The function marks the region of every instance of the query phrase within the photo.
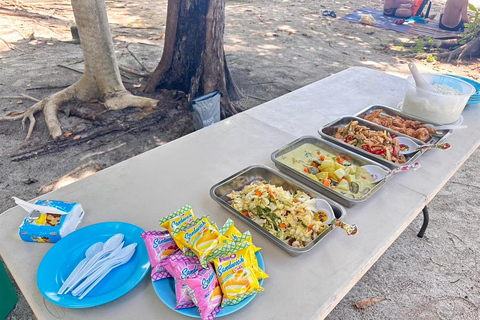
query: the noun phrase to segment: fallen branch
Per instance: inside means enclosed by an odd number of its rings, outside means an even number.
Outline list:
[[[146,68],[146,67],[136,56],[129,48],[130,43],[128,44],[127,44],[126,48],[128,51],[132,56],[140,65],[144,71],[147,71],[150,75],[151,73],[151,71]]]
[[[270,100],[262,98],[247,94],[244,94],[247,96],[253,98],[257,100],[264,101],[266,102]]]
[[[23,94],[20,96],[1,96],[0,99],[25,99],[30,100],[35,102],[39,102],[40,100],[37,99],[27,95]]]
[[[69,85],[54,86],[46,85],[48,86],[32,87],[27,88],[27,90],[34,90],[51,89],[62,89],[68,87]]]
[[[143,73],[135,71],[130,68],[120,65],[119,64],[119,69],[126,72],[139,76],[144,77],[148,77],[151,75],[149,74]]]
[[[84,72],[68,66],[66,65],[57,64],[57,66],[61,67],[74,71],[78,73],[83,74]]]
[[[104,154],[118,149],[126,145],[125,141],[124,143],[121,144],[117,146],[110,148],[106,150],[93,153],[85,155],[85,156],[80,159],[80,161],[83,161],[91,157],[92,157]]]

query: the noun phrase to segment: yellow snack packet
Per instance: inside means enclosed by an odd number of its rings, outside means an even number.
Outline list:
[[[249,296],[265,290],[260,285],[252,267],[251,254],[252,248],[249,242],[244,240],[251,236],[248,231],[235,241],[233,241],[224,247],[216,251],[211,257],[215,266],[217,275],[223,294],[222,307],[230,305],[234,305],[240,302]]]
[[[230,239],[220,233],[217,229],[210,221],[209,216],[205,216],[195,220],[191,223],[182,228],[178,228],[173,231],[171,235],[179,247],[181,249],[185,251],[185,248],[192,250],[197,256],[201,264],[205,268],[209,261],[207,258],[211,253],[231,242]]]
[[[173,230],[189,224],[195,220],[194,212],[190,205],[186,205],[175,212],[163,218],[159,222],[160,226],[168,230],[172,235]]]
[[[258,279],[265,279],[270,277],[265,273],[258,265],[258,261],[256,257],[255,252],[262,250],[260,247],[256,247],[253,243],[251,235],[250,237],[247,237],[246,241],[249,242],[252,249],[250,252],[251,254],[252,267]],[[228,218],[223,227],[219,230],[221,234],[225,235],[230,239],[234,241],[241,237],[242,237],[242,233],[235,227],[233,219]]]

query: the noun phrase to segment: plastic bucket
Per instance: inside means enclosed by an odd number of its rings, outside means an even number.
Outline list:
[[[421,74],[424,79],[432,85],[438,85],[443,86],[443,90],[450,89],[450,93],[438,93],[416,88],[415,82],[412,76],[407,77],[407,88],[405,98],[403,102],[402,111],[413,115],[438,125],[452,123],[458,120],[469,99],[476,91],[472,85],[460,79],[446,75],[426,74]],[[451,89],[457,90],[455,95]]]
[[[1,261],[0,262],[0,319],[5,319],[15,306],[18,300],[18,298],[8,276],[8,275]]]

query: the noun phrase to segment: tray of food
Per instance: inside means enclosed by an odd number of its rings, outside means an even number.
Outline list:
[[[326,139],[367,157],[390,168],[397,168],[414,163],[426,150],[420,147],[427,145],[419,140],[418,144],[420,148],[407,154],[401,153],[403,147],[395,137],[405,137],[409,138],[408,136],[360,118],[352,116],[343,116],[327,124],[317,131],[325,139]]]
[[[321,192],[344,206],[351,207],[368,199],[385,184],[391,175],[391,170],[387,167],[372,160],[328,141],[311,136],[304,136],[273,152],[271,158],[277,168],[317,191]],[[380,172],[385,173],[385,178],[376,180],[372,177],[372,173],[366,170],[375,165]]]
[[[291,255],[296,256],[309,251],[319,243],[322,239],[333,231],[338,223],[343,221],[346,215],[346,211],[344,207],[311,189],[296,182],[287,176],[265,166],[255,165],[244,169],[216,184],[210,190],[210,194],[213,199],[235,216],[248,224],[268,239]]]
[[[429,124],[420,118],[405,113],[397,109],[391,107],[380,105],[372,105],[354,115],[358,117],[390,129],[399,133],[405,134],[414,139],[418,143],[422,142],[434,144],[443,142],[452,132],[452,130],[437,130],[432,127],[439,126],[441,125],[429,122]]]

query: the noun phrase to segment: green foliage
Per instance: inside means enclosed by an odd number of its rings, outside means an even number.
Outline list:
[[[426,61],[432,63],[433,63],[437,61],[437,57],[433,55],[429,55],[428,57],[427,55]]]
[[[423,38],[419,38],[416,42],[415,49],[416,54],[425,53],[424,46],[425,48],[425,42]]]
[[[470,23],[465,23],[465,30],[459,41],[461,45],[465,44],[470,41],[475,37],[480,35],[480,7],[476,8],[473,4],[469,3],[468,6],[469,9],[474,12],[474,16],[470,18]]]

